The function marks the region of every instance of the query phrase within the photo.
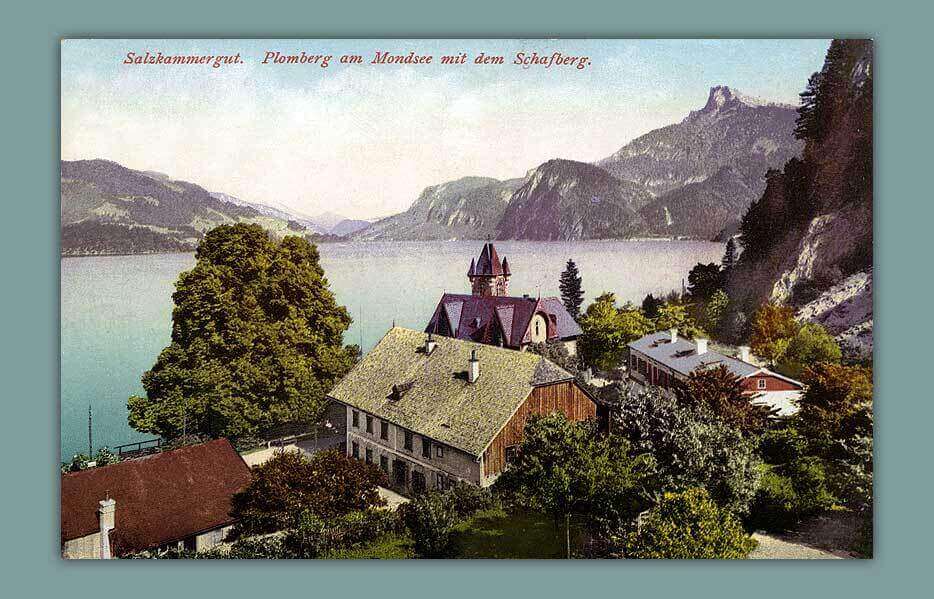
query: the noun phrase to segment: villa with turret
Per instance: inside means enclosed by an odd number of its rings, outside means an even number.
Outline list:
[[[444,293],[424,331],[427,333],[511,349],[524,350],[532,343],[559,342],[564,344],[569,354],[577,354],[577,339],[582,331],[558,297],[508,296],[509,280],[512,273],[506,257],[500,258],[493,243],[486,243],[477,259],[472,259],[467,274],[471,287],[471,294]]]

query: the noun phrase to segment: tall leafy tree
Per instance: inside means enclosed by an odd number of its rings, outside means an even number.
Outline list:
[[[577,265],[572,259],[569,259],[565,269],[560,276],[559,287],[561,292],[562,302],[567,310],[576,321],[580,316],[580,309],[583,302],[584,292],[582,288],[582,280]]]
[[[799,376],[807,366],[823,362],[836,363],[840,361],[842,354],[841,350],[836,341],[822,325],[815,323],[803,323],[789,341],[781,360],[781,370],[791,376]]]
[[[683,385],[676,388],[676,395],[681,403],[710,411],[723,422],[747,435],[761,433],[766,429],[771,411],[768,407],[752,403],[749,397],[744,395],[741,380],[724,366],[722,365],[712,368],[694,370]]]
[[[798,325],[794,318],[794,312],[790,307],[783,305],[768,303],[761,306],[755,314],[752,323],[751,348],[755,354],[766,358],[773,364],[781,360],[791,340],[796,334],[798,330]]]
[[[644,315],[650,319],[654,319],[658,317],[658,311],[661,306],[664,305],[664,301],[660,298],[656,298],[653,294],[649,293],[644,298],[641,306]]]
[[[602,526],[616,526],[638,514],[642,499],[639,486],[646,472],[644,459],[630,457],[628,442],[617,435],[598,435],[593,422],[572,422],[559,412],[544,416],[533,416],[527,421],[524,437],[516,462],[497,480],[496,489],[517,501],[550,514],[555,519],[556,529],[563,522],[568,554],[570,558],[569,520],[572,514],[581,515]]]
[[[693,298],[697,300],[707,300],[714,292],[723,287],[724,280],[720,265],[714,263],[704,264],[698,263],[690,271],[688,277],[688,290]]]
[[[652,322],[636,309],[619,309],[615,303],[615,296],[611,293],[605,293],[595,299],[588,307],[580,322],[583,333],[579,341],[579,349],[584,363],[605,370],[618,367],[625,357],[626,345],[631,341],[639,338],[653,330]]]
[[[219,226],[206,235],[196,253],[196,267],[180,276],[173,297],[175,303],[171,344],[164,349],[142,380],[147,395],[129,398],[129,424],[138,430],[155,433],[169,439],[194,432],[215,437],[244,437],[281,423],[316,420],[326,391],[352,366],[358,349],[343,346],[342,336],[352,321],[345,308],[337,304],[319,263],[318,249],[300,237],[288,237],[276,242],[258,225]]]

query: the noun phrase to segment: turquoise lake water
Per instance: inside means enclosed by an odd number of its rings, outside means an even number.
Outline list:
[[[93,410],[93,447],[118,445],[153,438],[130,429],[126,421],[126,399],[143,391],[139,379],[170,340],[173,289],[178,275],[194,265],[193,254],[160,254],[136,256],[62,258],[61,263],[61,459],[87,449],[88,406]],[[369,350],[394,322],[401,326],[423,329],[443,291],[469,293],[466,273],[471,259],[480,253],[482,241],[323,244],[319,247],[322,265],[339,302],[346,306],[355,320],[344,339]],[[647,293],[662,293],[679,288],[691,267],[698,262],[720,262],[724,244],[692,241],[599,241],[595,242],[496,242],[499,255],[508,257],[511,270],[510,295],[559,295],[558,278],[568,258],[574,259],[581,272],[586,295],[585,304],[604,291],[613,291],[621,301],[640,302]]]

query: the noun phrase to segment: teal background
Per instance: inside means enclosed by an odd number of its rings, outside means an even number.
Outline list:
[[[2,35],[3,179],[2,292],[2,368],[3,516],[0,588],[5,596],[102,597],[275,596],[441,596],[445,598],[500,596],[606,596],[882,597],[929,594],[931,472],[928,430],[932,415],[930,386],[922,392],[919,383],[930,372],[930,240],[927,234],[934,217],[930,195],[930,74],[926,65],[931,11],[914,2],[826,2],[786,0],[765,5],[752,2],[647,2],[609,7],[587,2],[401,2],[331,4],[259,2],[85,2],[5,4]],[[603,562],[213,563],[63,563],[58,557],[58,366],[59,362],[58,147],[58,40],[61,36],[286,37],[693,37],[786,37],[869,36],[876,40],[876,255],[876,423],[876,559],[833,563],[665,563]]]

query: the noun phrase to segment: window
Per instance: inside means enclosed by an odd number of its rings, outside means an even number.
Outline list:
[[[384,456],[380,456],[380,469],[387,473],[389,472],[389,460],[387,456],[383,455]]]
[[[352,456],[357,459],[359,459],[359,446],[357,442],[352,442]]]
[[[431,444],[428,439],[422,438],[422,456],[426,458],[431,458]]]
[[[419,493],[423,492],[427,489],[426,480],[424,473],[417,471],[413,471],[412,474],[411,485],[413,493]]]
[[[411,451],[413,448],[413,436],[411,431],[405,431],[404,436],[404,449]]]
[[[355,428],[359,428],[359,412],[353,410],[352,415],[352,426]]]
[[[443,457],[444,453],[443,452],[443,447],[440,445],[436,445],[436,457]]]
[[[368,448],[367,448],[365,452],[365,460],[367,464],[372,464],[373,462],[373,453],[372,449]]]
[[[758,380],[757,378],[757,388],[760,390],[766,390],[767,388],[767,379],[763,378],[759,378]]]
[[[436,483],[437,489],[443,491],[447,488],[447,484],[446,477],[441,473],[437,473],[437,478]]]
[[[369,433],[373,433],[373,417],[367,414],[366,419],[366,432]]]
[[[388,436],[389,426],[387,422],[383,421],[380,424],[380,438],[388,441]]]
[[[512,445],[505,448],[505,460],[507,464],[512,464],[518,457],[519,445]]]

